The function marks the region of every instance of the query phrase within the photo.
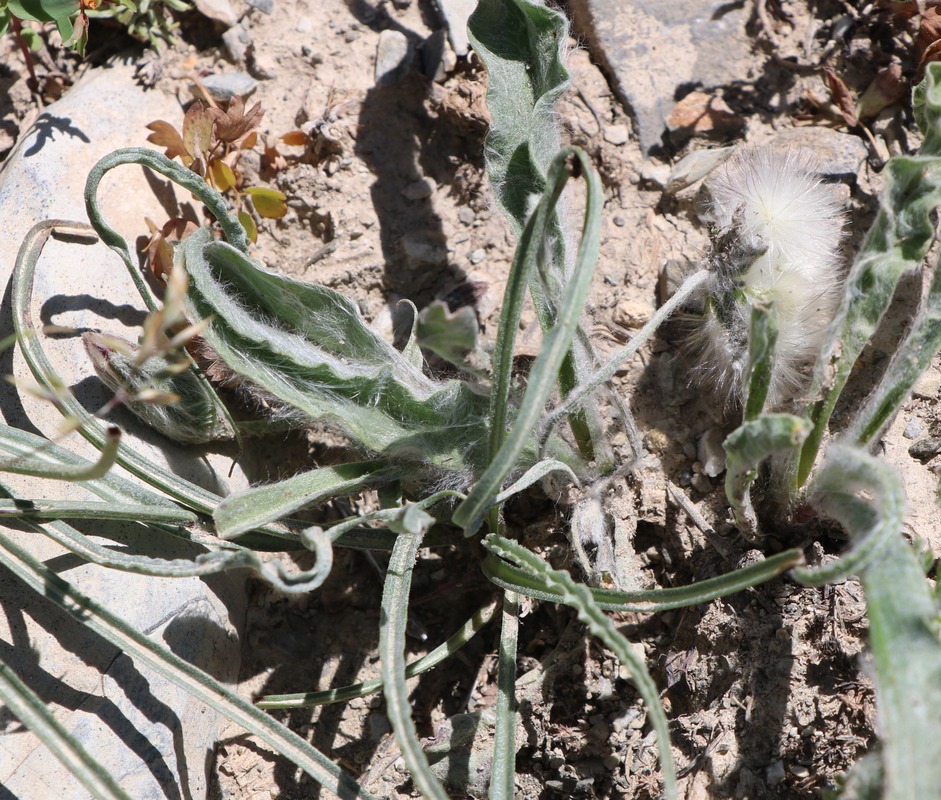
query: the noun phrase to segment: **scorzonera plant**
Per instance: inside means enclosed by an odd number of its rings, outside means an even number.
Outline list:
[[[57,220],[36,226],[21,250],[12,290],[18,342],[36,380],[77,429],[104,453],[95,465],[31,434],[0,428],[6,468],[40,469],[67,480],[81,480],[101,501],[95,506],[33,500],[35,529],[100,567],[179,576],[250,567],[284,591],[314,591],[331,571],[333,548],[346,546],[391,552],[382,598],[381,680],[262,699],[264,709],[347,701],[381,689],[394,734],[417,788],[427,798],[445,798],[448,793],[416,733],[405,681],[452,654],[501,611],[490,797],[515,796],[516,669],[520,595],[571,606],[588,629],[627,666],[658,738],[665,797],[678,796],[666,717],[646,665],[605,611],[657,612],[703,602],[763,582],[801,564],[801,551],[789,550],[727,575],[684,586],[640,592],[597,587],[599,575],[616,575],[618,564],[582,563],[584,575],[572,576],[526,548],[500,514],[505,499],[552,474],[579,484],[591,503],[600,504],[614,468],[596,397],[620,364],[638,350],[665,317],[699,291],[708,293],[707,349],[720,390],[741,396],[745,422],[728,440],[728,496],[741,531],[761,542],[762,516],[750,499],[750,487],[768,457],[777,452],[766,496],[806,501],[847,528],[855,544],[836,567],[795,570],[794,578],[812,584],[860,571],[869,603],[885,747],[877,762],[888,798],[935,797],[941,784],[938,645],[932,624],[937,605],[919,566],[899,533],[905,503],[897,475],[857,445],[872,440],[937,347],[933,294],[848,441],[831,446],[809,480],[835,397],[904,270],[917,266],[931,240],[930,212],[938,202],[941,68],[932,69],[915,100],[927,139],[923,155],[895,162],[879,219],[839,294],[832,280],[809,298],[806,289],[823,280],[840,237],[837,210],[823,194],[805,157],[759,151],[737,157],[716,185],[715,246],[699,270],[636,337],[602,365],[579,323],[599,248],[603,192],[591,161],[580,149],[560,149],[554,105],[569,83],[565,65],[566,19],[535,0],[481,0],[470,24],[475,47],[490,73],[488,101],[494,119],[487,152],[491,181],[519,239],[507,286],[487,386],[472,359],[477,337],[468,317],[423,310],[409,345],[399,352],[371,329],[351,300],[327,288],[291,280],[255,261],[244,230],[221,196],[191,172],[151,150],[121,150],[103,159],[90,173],[86,196],[90,224],[128,267],[152,316],[182,312],[203,338],[202,356],[215,362],[212,372],[263,401],[283,424],[328,424],[352,442],[348,463],[314,469],[222,498],[141,457],[62,387],[31,321],[28,302],[44,241],[54,230],[88,231]],[[20,580],[60,602],[95,631],[242,725],[339,796],[372,796],[330,758],[92,602],[0,534],[0,559]],[[207,227],[184,240],[175,251],[182,300],[152,297],[125,243],[99,214],[97,191],[104,173],[128,164],[143,164],[194,193],[218,221],[225,241]],[[85,341],[101,378],[146,421],[170,436],[186,431],[239,433],[213,388],[169,338],[158,337],[127,345],[94,333]],[[459,542],[484,530],[481,568],[496,591],[446,642],[409,664],[404,656],[410,585],[420,549]],[[0,674],[0,698],[61,755],[97,796],[123,796],[26,688]],[[155,554],[129,555],[89,539],[68,521],[88,513],[136,519],[152,530]],[[545,329],[545,345],[521,390],[512,376],[514,336],[527,290]],[[367,489],[378,489],[379,507],[324,526],[298,522],[294,512]],[[427,375],[419,348],[425,336],[464,373],[446,381]],[[297,575],[257,552],[307,546],[316,556],[314,567]],[[160,559],[160,543],[170,535],[198,541],[206,551],[195,559]],[[585,183],[586,212],[580,221],[565,218],[559,199],[575,179]],[[791,198],[829,222],[826,231],[808,241],[792,235],[802,223]],[[607,393],[639,456],[639,438],[622,398]],[[568,532],[574,549],[583,535],[602,543],[608,534],[601,512],[585,532]],[[178,394],[181,412],[154,414],[148,404]],[[123,466],[150,488],[123,481],[107,471],[112,462]],[[789,395],[796,414],[783,414],[773,405]],[[9,513],[32,515],[19,503]],[[905,717],[918,708],[917,725]]]

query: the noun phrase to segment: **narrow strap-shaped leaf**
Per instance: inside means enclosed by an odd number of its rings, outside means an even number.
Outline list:
[[[112,520],[137,522],[141,521],[169,525],[183,525],[195,523],[197,519],[196,515],[182,508],[175,509],[129,504],[119,504],[100,501],[46,500],[10,500],[0,499],[0,518],[19,518],[40,521],[72,519]]]
[[[19,250],[13,274],[12,301],[14,326],[25,361],[38,382],[49,389],[63,384],[41,346],[41,337],[35,335],[30,306],[36,264],[44,242],[57,225],[72,226],[76,224],[53,220],[35,225],[28,233]],[[142,457],[123,443],[116,454],[116,461],[137,477],[201,513],[209,513],[222,498],[183,479]],[[81,422],[79,432],[99,450],[103,449],[107,440],[107,428],[78,403],[70,393],[60,393],[57,407],[60,412]]]
[[[892,298],[899,279],[903,273],[919,266],[934,238],[934,214],[941,201],[941,158],[916,156],[908,157],[898,156],[891,159],[885,167],[886,185],[880,197],[880,210],[864,241],[847,278],[841,304],[827,334],[807,397],[817,399],[804,412],[814,429],[803,445],[795,475],[797,488],[802,486],[810,475],[828,422],[841,392],[857,359],[877,328]]]
[[[749,422],[757,419],[764,409],[767,396],[772,380],[778,334],[770,306],[754,305],[752,309],[749,334],[749,349],[748,370],[745,380],[746,394],[743,413],[743,421]]]
[[[760,584],[772,579],[804,562],[801,550],[792,549],[718,577],[706,579],[682,587],[627,592],[594,588],[589,590],[596,605],[603,610],[629,612],[644,612],[649,613],[687,607],[708,602]],[[513,565],[495,552],[490,552],[482,564],[482,570],[495,585],[541,601],[562,603],[562,595],[550,587],[535,573]]]
[[[785,414],[762,414],[755,419],[745,422],[727,437],[723,445],[727,456],[725,488],[735,521],[741,533],[748,538],[754,538],[758,532],[758,522],[750,497],[750,489],[762,462],[775,453],[799,448],[809,435],[811,427],[807,421],[797,416]]]
[[[896,529],[882,552],[863,569],[860,575],[866,598],[870,646],[875,674],[876,700],[884,777],[882,800],[937,800],[941,795],[941,680],[941,645],[938,638],[938,608],[935,597],[914,553]]]
[[[516,685],[517,649],[519,626],[519,601],[515,592],[505,591],[504,595],[501,632],[498,655],[497,696],[495,707],[495,731],[493,749],[493,764],[488,797],[492,800],[512,800],[515,794],[516,758]]]
[[[121,441],[121,432],[119,428],[109,425],[106,430],[99,457],[95,462],[87,461],[83,464],[57,464],[51,465],[45,461],[26,456],[6,461],[0,463],[0,471],[49,479],[73,482],[91,481],[104,477],[116,463],[119,448]]]
[[[71,776],[96,800],[131,800],[131,798],[54,716],[50,710],[48,704],[35,694],[15,673],[7,664],[0,662],[0,702],[36,736],[68,770]]]
[[[575,148],[562,151],[556,158],[549,171],[550,185],[564,184],[572,174],[569,160],[574,157],[587,181],[588,190],[582,238],[570,281],[567,286],[555,326],[546,334],[543,345],[530,374],[528,386],[513,426],[486,470],[463,503],[458,507],[452,519],[470,536],[479,528],[486,510],[500,490],[505,476],[513,469],[531,437],[544,410],[546,402],[555,384],[562,361],[569,350],[590,286],[598,254],[601,207],[603,203],[600,182],[586,154]]]
[[[422,534],[401,534],[397,540],[389,562],[382,598],[382,622],[380,626],[380,654],[383,684],[389,721],[417,789],[427,800],[448,800],[446,793],[432,772],[426,755],[422,748],[412,719],[405,674],[405,639],[412,572],[422,538]]]
[[[283,518],[305,507],[323,502],[337,496],[349,494],[377,482],[394,479],[394,472],[382,461],[367,461],[317,468],[273,483],[254,487],[228,496],[214,509],[213,516],[219,536],[224,539],[231,539],[269,523]]]
[[[811,486],[811,502],[819,510],[839,521],[851,536],[850,549],[831,565],[815,568],[798,568],[793,571],[794,577],[803,584],[817,586],[859,573],[868,565],[879,559],[886,548],[899,535],[905,515],[905,496],[898,473],[889,465],[856,448],[843,445],[832,445],[828,450],[819,474]],[[860,492],[866,492],[868,499],[861,497]]]
[[[605,644],[631,672],[632,679],[648,709],[648,714],[657,737],[660,750],[660,761],[666,796],[669,800],[677,800],[676,778],[666,717],[659,699],[659,693],[643,661],[635,654],[630,645],[611,620],[596,604],[588,587],[575,582],[567,572],[553,569],[539,557],[517,543],[495,534],[488,534],[483,541],[485,548],[502,558],[512,561],[540,579],[548,590],[560,596],[561,602],[573,608],[581,621],[587,625],[590,632]]]
[[[329,759],[296,734],[240,698],[223,684],[179,657],[166,647],[152,640],[78,591],[61,577],[42,565],[0,531],[0,561],[24,583],[39,594],[55,602],[90,630],[96,633],[133,659],[145,665],[245,729],[306,772],[323,786],[342,797],[373,799],[373,797]]]
[[[277,709],[309,707],[346,701],[374,693],[382,689],[382,678],[368,681],[340,688],[314,692],[264,696],[255,704],[260,708]],[[425,655],[407,665],[405,671],[406,679],[412,678],[437,666],[463,646],[492,619],[498,605],[497,600],[492,600],[475,612],[454,635]]]
[[[693,296],[709,279],[712,273],[704,268],[688,277],[674,295],[658,309],[648,322],[634,335],[628,343],[611,354],[602,366],[595,370],[550,413],[542,424],[539,438],[541,449],[561,417],[581,407],[595,391],[612,378],[626,361],[634,356],[643,344],[647,342],[665,320]]]
[[[841,435],[847,441],[863,446],[879,438],[909,395],[914,385],[928,367],[941,346],[941,266],[936,259],[932,269],[933,274],[930,288],[923,307],[913,321],[904,341],[898,346],[889,366],[863,408],[855,417],[850,428]]]

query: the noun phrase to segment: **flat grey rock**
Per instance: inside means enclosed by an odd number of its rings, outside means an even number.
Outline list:
[[[414,52],[408,38],[399,31],[388,29],[381,32],[378,39],[375,69],[375,82],[381,86],[390,86],[403,79],[409,70],[413,59]]]
[[[809,126],[787,129],[776,135],[771,144],[776,147],[787,147],[805,149],[811,151],[820,165],[821,173],[830,178],[837,179],[850,177],[855,180],[869,154],[867,144],[857,136],[840,132],[829,128]]]
[[[206,797],[207,767],[220,723],[217,714],[83,628],[51,601],[35,594],[6,571],[0,571],[0,655],[136,800]],[[136,86],[132,63],[90,71],[62,100],[46,108],[4,163],[0,176],[0,213],[9,245],[0,250],[0,278],[7,292],[18,245],[35,222],[52,218],[86,221],[82,192],[88,171],[100,157],[117,148],[146,142],[146,124],[154,119],[178,120],[180,113],[176,99]],[[158,579],[88,565],[38,532],[5,525],[1,530],[88,596],[185,658],[224,681],[236,680],[240,656],[234,619],[240,624],[245,592],[238,578]],[[136,341],[142,317],[141,304],[123,265],[112,251],[100,243],[83,245],[50,240],[38,265],[32,304],[33,319],[79,329],[95,329]],[[84,800],[88,795],[30,732],[6,714],[0,734],[0,782],[7,796],[29,799]],[[246,485],[240,472],[228,483],[229,458],[218,452],[178,448],[118,410],[112,420],[126,431],[124,442],[139,453],[220,494]],[[143,217],[167,218],[154,189],[169,203],[173,195],[140,168],[127,165],[106,176],[102,194],[104,215],[131,241],[147,230]],[[94,374],[77,335],[41,340],[54,367],[88,409],[99,408],[107,396]],[[117,541],[119,549],[166,558],[191,557],[198,551],[190,543],[134,525],[98,524],[77,526],[104,544]],[[5,424],[56,437],[62,417],[51,406],[5,384],[0,389],[0,416]],[[2,474],[20,498],[91,498],[81,486]],[[20,356],[6,351],[0,371],[24,377],[30,373]],[[61,440],[61,445],[92,459],[96,452],[76,434]],[[9,295],[3,301],[2,335],[11,331]]]
[[[642,150],[648,154],[660,145],[666,129],[666,121],[676,104],[677,96],[695,88],[704,91],[743,79],[750,39],[745,34],[747,4],[728,3],[723,0],[569,0],[577,28],[586,36],[592,53],[609,74],[620,99],[632,114]]]
[[[469,52],[470,44],[467,32],[467,26],[469,18],[477,6],[477,0],[435,0],[448,32],[448,37],[455,54],[459,57],[463,57]]]

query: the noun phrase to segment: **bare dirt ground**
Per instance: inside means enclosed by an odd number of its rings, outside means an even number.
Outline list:
[[[162,55],[141,55],[141,79],[179,96],[181,105],[192,100],[190,78],[240,70],[253,74],[270,136],[301,128],[309,137],[307,147],[283,148],[285,164],[248,163],[265,183],[287,193],[289,214],[262,229],[255,255],[279,270],[350,293],[377,327],[391,337],[402,323],[397,300],[476,299],[484,339],[491,337],[514,243],[488,192],[483,166],[485,74],[474,57],[444,61],[437,81],[429,37],[441,26],[434,8],[421,0],[386,3],[300,0],[274,3],[270,15],[252,8],[241,21],[253,42],[242,63],[232,63],[212,25],[194,13],[183,18],[183,43]],[[618,622],[644,654],[663,693],[685,798],[813,798],[874,744],[873,696],[864,656],[866,625],[861,586],[854,580],[818,589],[804,589],[785,578],[701,607],[654,616],[622,615]],[[565,139],[589,150],[607,189],[602,250],[588,324],[603,351],[623,342],[655,311],[663,269],[681,270],[703,253],[708,241],[696,214],[699,184],[672,195],[663,190],[672,165],[690,151],[745,141],[758,144],[785,130],[810,124],[847,131],[821,73],[828,65],[858,94],[890,60],[910,79],[916,68],[914,24],[869,4],[797,0],[779,5],[758,1],[748,27],[754,61],[746,79],[721,94],[737,124],[728,127],[706,120],[680,133],[659,158],[646,159],[633,139],[631,120],[575,30],[571,45],[572,86],[558,110]],[[566,609],[534,604],[523,621],[518,797],[656,798],[659,788],[655,743],[638,696],[613,657],[591,641]],[[682,325],[673,324],[617,377],[637,417],[648,453],[644,466],[618,488],[640,567],[639,585],[676,586],[725,572],[755,557],[729,523],[720,478],[704,475],[701,438],[730,432],[736,414],[688,385]],[[327,586],[298,602],[255,584],[245,627],[241,691],[247,697],[349,684],[376,676],[380,575],[360,552],[341,552]],[[380,797],[415,797],[377,696],[341,705],[276,714],[333,756]],[[411,640],[416,656],[446,638],[488,597],[488,585],[476,566],[480,553],[469,544],[427,554],[416,574],[415,613],[428,635]],[[885,454],[903,471],[910,494],[910,531],[941,555],[934,498],[936,458],[926,444],[920,460],[908,455],[910,445],[939,435],[937,400],[941,371],[924,379],[885,440]],[[419,733],[432,739],[450,717],[490,707],[495,694],[494,625],[443,666],[413,683]],[[214,798],[309,798],[327,795],[253,741],[230,729],[216,751]],[[841,185],[851,216],[848,253],[872,216],[884,157],[918,145],[905,98],[872,121],[867,159]],[[567,512],[534,492],[508,509],[508,521],[557,565],[576,569],[562,534]],[[0,158],[37,111],[19,55],[8,37],[0,47]],[[276,443],[273,457],[254,466],[259,481],[284,473],[326,452],[313,432]],[[377,83],[374,67],[382,30],[405,33],[415,52],[409,71],[388,86]],[[846,544],[829,531],[777,530],[763,550],[811,544],[821,558],[837,553]],[[83,67],[54,47],[37,64],[48,94],[61,91]],[[531,320],[522,335],[521,368],[538,347],[537,327]],[[682,492],[699,512],[699,524],[680,508],[672,491]],[[863,357],[876,370],[882,356],[876,349]],[[483,796],[473,783],[453,796]]]

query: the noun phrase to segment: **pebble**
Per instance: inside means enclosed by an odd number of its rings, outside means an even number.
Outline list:
[[[615,215],[612,220],[613,224],[618,227],[623,227],[626,225],[626,221],[624,217],[620,215]]]
[[[486,256],[486,251],[483,249],[477,249],[468,254],[468,261],[473,265],[479,264],[485,260]]]
[[[254,93],[258,86],[258,81],[246,73],[234,71],[233,72],[217,73],[205,76],[199,80],[216,102],[227,102],[236,96],[247,97]],[[193,85],[190,91],[197,97],[201,96]]]
[[[674,0],[658,3],[647,0],[570,0],[569,5],[577,29],[584,34],[592,54],[610,76],[614,91],[630,110],[641,148],[647,154],[662,147],[667,118],[674,109],[678,92],[683,86],[696,85],[704,92],[741,81],[750,53],[750,37],[746,36],[745,27],[751,12],[746,4],[730,4],[723,0]]]
[[[605,126],[604,131],[604,139],[610,144],[618,146],[626,144],[629,140],[629,128],[625,125],[621,124],[619,125],[613,125]]]
[[[408,259],[415,262],[426,264],[444,264],[447,260],[447,248],[444,243],[430,239],[427,235],[411,233],[404,236],[402,240],[402,247]]]
[[[426,199],[432,196],[436,187],[434,181],[425,177],[408,184],[401,190],[401,194],[407,199],[414,200]]]
[[[779,760],[774,762],[765,769],[765,780],[769,786],[774,786],[778,785],[784,781],[786,776],[785,769],[783,761]]]
[[[698,491],[703,494],[707,494],[711,492],[713,488],[711,481],[703,474],[694,474],[691,479],[691,485]]]
[[[938,395],[941,390],[941,373],[933,369],[931,369],[921,376],[913,388],[913,396],[922,399],[937,399]]]
[[[471,208],[465,206],[460,208],[458,212],[458,218],[461,223],[465,225],[471,225],[475,220],[476,216],[474,212]]]
[[[784,148],[799,148],[811,151],[819,163],[821,172],[825,176],[832,179],[850,178],[854,180],[862,168],[868,156],[868,147],[860,137],[821,127],[793,127],[780,132],[771,142],[772,146]]]
[[[695,134],[728,134],[743,128],[746,120],[731,110],[723,98],[702,92],[692,92],[678,102],[666,119],[666,126],[671,133],[683,140]]]
[[[277,77],[278,72],[277,69],[278,63],[276,58],[268,52],[255,52],[250,63],[250,70],[253,76],[261,80],[271,80]]]
[[[407,37],[399,31],[388,29],[379,34],[377,49],[375,69],[375,82],[381,86],[390,86],[401,80],[407,73],[411,65],[413,53],[411,45]]]
[[[465,57],[471,49],[467,32],[468,21],[477,5],[477,0],[435,0],[448,32],[448,37],[455,54],[459,57]]]
[[[930,460],[941,451],[941,438],[930,437],[921,439],[917,441],[909,447],[908,452],[910,456],[924,463]]]
[[[908,422],[902,434],[904,438],[912,440],[916,439],[921,435],[922,429],[922,421],[917,417],[912,417]]]
[[[457,64],[457,58],[448,41],[446,29],[442,28],[435,31],[425,40],[421,46],[422,67],[425,75],[437,83],[444,83],[448,75],[453,72]]]
[[[313,19],[309,17],[300,17],[296,23],[295,28],[295,32],[306,34],[312,33],[315,29],[315,23]]]
[[[250,36],[242,25],[238,24],[228,29],[221,37],[226,51],[230,59],[233,63],[240,64],[244,63],[250,45],[252,41]]]
[[[274,8],[274,0],[247,0],[248,4],[254,8],[269,16],[272,15]]]
[[[208,18],[221,23],[227,27],[231,27],[237,24],[239,20],[238,15],[228,0],[194,0],[194,4],[196,8],[200,13]]]

